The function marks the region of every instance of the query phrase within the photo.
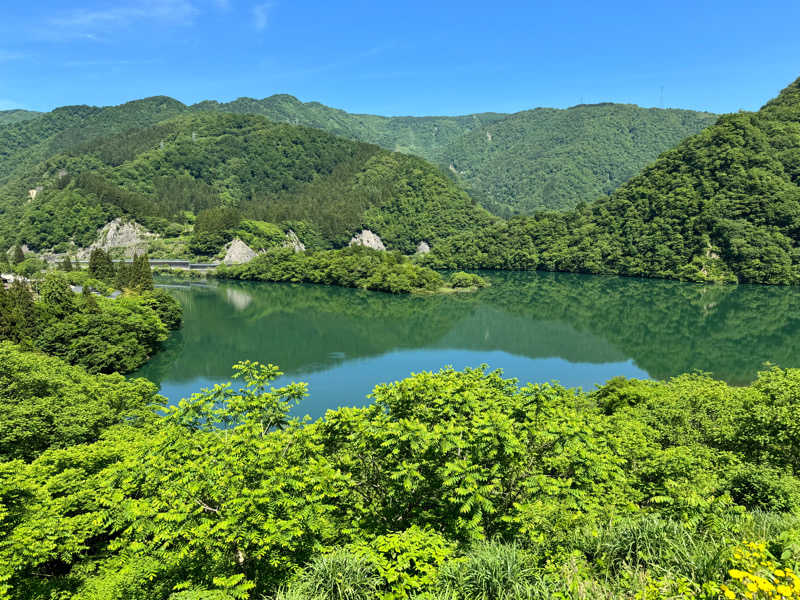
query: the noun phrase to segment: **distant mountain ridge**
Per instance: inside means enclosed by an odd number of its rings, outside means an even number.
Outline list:
[[[447,169],[486,207],[501,215],[527,214],[540,209],[567,209],[611,191],[680,140],[703,129],[717,117],[708,113],[640,108],[633,105],[602,104],[577,106],[569,109],[537,109],[514,114],[484,113],[460,116],[392,117],[350,113],[315,102],[304,103],[291,95],[281,94],[262,99],[242,98],[226,103],[207,101],[189,106],[166,96],[152,97],[112,107],[69,106],[4,124],[0,119],[0,185],[56,153],[73,150],[94,139],[148,126],[179,115],[206,112],[261,115],[275,122],[308,126],[350,139],[375,144],[389,150],[414,154]]]
[[[43,113],[18,109],[14,109],[10,110],[6,110],[0,111],[0,126],[6,124],[19,122],[29,120],[39,116]]]
[[[274,122],[261,116],[203,111],[179,111],[179,115],[148,126],[135,126],[105,137],[91,137],[91,127],[102,129],[110,114],[78,106],[63,111],[65,117],[83,119],[83,128],[67,128],[47,141],[28,147],[38,152],[68,142],[68,148],[12,175],[0,191],[0,243],[23,243],[35,251],[54,248],[61,252],[92,243],[101,227],[116,217],[132,218],[166,237],[178,237],[184,228],[207,211],[230,211],[218,217],[229,224],[215,231],[234,230],[239,218],[275,224],[294,231],[308,248],[344,247],[353,234],[365,228],[376,232],[388,248],[412,254],[420,242],[435,243],[459,231],[490,223],[493,218],[437,167],[416,156],[390,152],[374,145],[349,140],[317,129]],[[175,112],[175,103],[166,99],[149,99],[127,109],[126,123],[140,124]]]
[[[449,268],[485,268],[530,269],[639,276],[702,281],[779,284],[800,284],[800,79],[795,80],[758,111],[724,115],[716,123],[669,150],[610,195],[565,213],[540,213],[533,217],[499,221],[487,230],[454,237],[433,250],[428,259],[434,266]]]

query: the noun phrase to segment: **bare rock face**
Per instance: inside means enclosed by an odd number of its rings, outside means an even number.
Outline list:
[[[374,249],[376,250],[385,251],[386,249],[381,239],[376,234],[369,230],[365,229],[350,239],[349,246],[359,245]]]
[[[124,248],[125,256],[129,258],[137,254],[144,254],[147,250],[149,240],[158,236],[146,230],[139,224],[133,221],[123,221],[120,217],[106,224],[99,232],[97,239],[91,246],[78,251],[77,256],[79,260],[88,260],[93,249],[99,248],[107,252],[116,248]]]
[[[223,260],[224,264],[228,265],[237,264],[242,264],[248,262],[257,256],[257,253],[246,244],[240,238],[234,238],[227,247],[226,254]]]
[[[428,243],[424,241],[421,241],[418,245],[416,249],[416,254],[421,255],[428,254],[431,250],[431,249]]]
[[[286,239],[284,243],[282,247],[291,248],[296,252],[302,252],[306,250],[305,246],[300,240],[294,231],[290,229],[286,234]]]

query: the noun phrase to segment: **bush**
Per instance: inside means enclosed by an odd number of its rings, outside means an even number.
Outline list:
[[[381,581],[376,568],[366,556],[341,549],[335,549],[331,553],[318,556],[304,569],[281,597],[286,598],[304,598],[308,600],[374,600],[377,596]]]
[[[479,288],[487,287],[489,284],[484,278],[478,275],[460,271],[452,274],[449,280],[449,285],[454,288],[470,288],[474,287]]]
[[[436,587],[441,594],[454,600],[513,600],[530,597],[528,587],[536,573],[536,566],[532,556],[516,546],[489,542],[477,546],[463,558],[446,563],[440,571]]]

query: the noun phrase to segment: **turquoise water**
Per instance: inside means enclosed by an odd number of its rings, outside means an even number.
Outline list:
[[[275,385],[293,381],[308,381],[311,394],[294,412],[319,417],[329,408],[364,405],[375,384],[401,379],[412,373],[451,365],[458,369],[486,364],[524,382],[554,381],[589,390],[615,376],[661,379],[699,369],[736,385],[749,383],[766,362],[788,367],[800,367],[800,289],[759,286],[705,286],[653,280],[543,273],[490,273],[491,287],[473,294],[430,296],[402,296],[325,286],[211,281],[207,283],[159,282],[184,305],[184,328],[173,334],[164,349],[137,373],[159,383],[163,395],[173,402],[205,387],[230,380],[232,363],[246,359],[279,365],[285,374]]]

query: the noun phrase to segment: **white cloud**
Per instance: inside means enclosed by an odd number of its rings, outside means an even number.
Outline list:
[[[257,31],[263,31],[267,26],[269,22],[270,9],[274,6],[270,3],[264,3],[253,6],[252,12],[253,16],[253,25]]]
[[[137,0],[124,5],[118,5],[107,9],[99,10],[78,9],[50,18],[51,25],[77,32],[83,37],[91,37],[94,33],[102,33],[109,29],[128,26],[140,21],[147,21],[181,25],[191,23],[199,11],[190,0]]]

